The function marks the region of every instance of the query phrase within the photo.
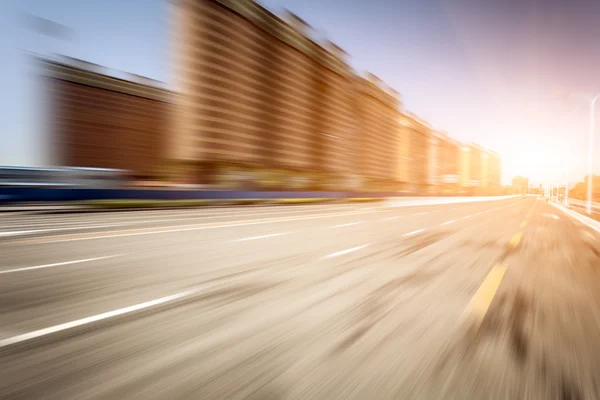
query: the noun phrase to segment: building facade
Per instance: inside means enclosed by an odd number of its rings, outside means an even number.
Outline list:
[[[450,194],[459,192],[460,180],[461,144],[448,136],[445,132],[438,132],[436,136],[436,156],[433,161],[434,165],[434,173],[436,173],[436,183],[439,192]]]
[[[170,130],[169,114],[173,98],[172,93],[160,87],[160,83],[140,77],[133,77],[136,81],[120,79],[107,75],[105,68],[78,60],[65,57],[59,61],[40,59],[48,97],[51,137],[50,142],[52,164],[63,166],[124,169],[140,179],[157,179],[162,177],[167,157],[166,140]]]
[[[430,161],[432,154],[431,148],[432,142],[432,130],[426,123],[413,114],[405,112],[399,115],[400,127],[400,137],[404,138],[408,145],[407,158],[399,160],[406,168],[406,182],[405,189],[410,192],[419,193],[426,193],[430,191],[432,187],[431,182],[431,166]]]
[[[252,0],[180,0],[174,4],[173,17],[177,33],[173,40],[175,68],[180,96],[178,104],[178,128],[173,143],[173,158],[187,162],[201,181],[218,181],[229,172],[250,174],[262,182],[262,186],[321,187],[315,183],[324,181],[335,186],[345,186],[356,174],[356,149],[358,145],[354,103],[355,85],[354,74],[346,62],[343,51],[331,43],[321,45],[309,38],[310,26],[290,12],[281,19]]]
[[[309,25],[295,15],[276,16],[253,0],[176,0],[173,7],[173,57],[178,96],[173,114],[175,127],[169,147],[171,159],[187,167],[184,175],[193,181],[236,185],[249,179],[265,188],[361,189],[383,191],[404,189],[425,193],[443,185],[460,182],[464,187],[479,187],[483,179],[483,169],[492,170],[492,164],[482,164],[480,149],[476,146],[464,152],[447,135],[433,136],[431,127],[416,116],[402,112],[400,95],[374,75],[357,76],[347,62],[345,53],[332,43],[316,43]]]
[[[188,164],[190,179],[197,182],[212,183],[238,178],[240,173],[246,173],[252,169],[265,164],[265,160],[274,156],[266,151],[268,138],[262,133],[267,129],[265,116],[270,110],[263,105],[271,88],[266,76],[268,65],[264,60],[270,47],[265,44],[271,38],[255,23],[263,17],[253,2],[181,0],[175,3],[173,12],[176,35],[174,39],[176,88],[180,95],[175,116],[180,122],[173,138],[172,158]]]
[[[396,190],[399,186],[397,169],[398,141],[399,128],[398,121],[398,108],[400,104],[398,94],[385,85],[380,79],[371,74],[367,74],[367,77],[356,77],[356,121],[360,134],[360,152],[357,160],[357,164],[362,176],[364,187],[369,190]]]
[[[320,50],[322,67],[318,105],[318,128],[320,143],[317,143],[317,149],[322,149],[318,155],[318,162],[317,169],[326,176],[326,181],[332,183],[325,188],[331,189],[344,188],[350,189],[359,187],[358,175],[360,171],[356,162],[360,155],[358,147],[361,132],[357,129],[355,111],[356,107],[355,100],[354,73],[346,61],[347,56],[345,52],[333,43],[329,42]]]

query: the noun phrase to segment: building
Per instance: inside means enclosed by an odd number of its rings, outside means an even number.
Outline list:
[[[369,73],[364,77],[356,77],[356,105],[355,114],[357,119],[356,123],[360,133],[360,150],[357,162],[363,181],[363,187],[369,190],[376,190],[380,191],[397,190],[399,186],[397,169],[398,143],[399,126],[398,124],[399,94],[374,75]]]
[[[513,194],[527,194],[529,190],[529,182],[528,178],[519,176],[517,176],[512,179],[512,188]]]
[[[250,1],[203,1],[179,0],[173,6],[174,37],[173,38],[176,86],[179,96],[175,118],[178,122],[178,129],[174,133],[171,157],[187,167],[187,179],[195,182],[220,183],[243,179],[245,174],[265,164],[270,164],[275,155],[269,151],[274,138],[267,135],[274,123],[270,107],[266,106],[274,90],[269,78],[268,70],[277,50],[268,32],[263,29],[266,16],[261,7]],[[298,158],[308,158],[303,154],[290,161],[298,163]]]
[[[458,145],[448,139],[433,138],[431,127],[414,115],[401,112],[401,96],[373,74],[357,76],[347,62],[347,54],[330,42],[317,42],[309,25],[291,12],[279,18],[253,0],[176,0],[173,6],[173,31],[174,69],[178,95],[173,120],[174,129],[169,149],[172,161],[181,167],[187,180],[228,186],[248,182],[263,188],[326,189],[361,189],[383,191],[403,189],[425,193],[439,185],[443,178],[449,184],[463,178],[456,163],[466,164],[465,186],[481,181],[481,160],[471,159],[464,161],[457,154]],[[443,158],[439,165],[427,160]],[[481,158],[475,149],[468,155]]]
[[[474,143],[468,143],[469,152],[469,156],[468,160],[469,164],[469,186],[475,188],[481,188],[486,183],[485,174],[484,157],[486,154],[485,149],[478,145]]]
[[[461,144],[448,136],[445,132],[436,132],[435,137],[434,144],[436,148],[430,164],[433,164],[431,168],[434,175],[432,182],[437,185],[438,191],[447,194],[459,192],[460,178]]]
[[[407,172],[406,190],[410,192],[425,193],[429,191],[431,185],[430,170],[431,172],[430,161],[431,153],[430,148],[432,141],[432,131],[428,124],[423,121],[413,114],[408,112],[399,114],[400,125],[399,130],[400,137],[404,137],[408,144],[408,157],[400,160],[405,167]]]
[[[499,154],[474,143],[469,143],[460,147],[459,176],[459,184],[466,193],[482,195],[497,195],[502,193],[501,176],[501,158]]]
[[[324,68],[322,68],[318,103],[318,118],[321,143],[316,146],[320,151],[317,169],[323,173],[330,184],[325,187],[328,189],[350,189],[359,187],[358,176],[360,172],[356,161],[360,155],[358,145],[360,138],[356,123],[355,84],[353,71],[346,61],[347,55],[342,49],[329,41],[320,51],[321,62]]]
[[[497,153],[488,149],[489,158],[488,159],[488,187],[490,195],[494,195],[501,194],[502,190],[502,177],[501,172],[502,168],[501,163],[501,156]]]
[[[48,99],[51,134],[51,165],[125,169],[138,179],[158,179],[163,177],[167,156],[166,145],[170,127],[170,110],[173,94],[161,87],[162,83],[129,74],[130,80],[121,79],[108,75],[108,70],[97,65],[74,59],[64,57],[58,61],[40,59]]]
[[[353,97],[357,92],[355,75],[346,61],[346,54],[331,42],[320,44],[310,38],[311,29],[306,22],[289,12],[281,19],[252,0],[180,0],[174,4],[173,16],[175,35],[173,42],[177,91],[181,93],[178,101],[177,120],[178,128],[174,137],[173,158],[187,165],[195,180],[218,183],[236,181],[238,176],[252,176],[264,186],[344,188],[356,180],[359,139],[356,120],[357,102]]]

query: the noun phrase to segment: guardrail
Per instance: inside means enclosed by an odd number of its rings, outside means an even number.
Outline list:
[[[587,208],[587,201],[585,201],[574,199],[569,199],[568,204],[569,202],[569,206],[573,206],[578,207]],[[592,202],[592,210],[599,211],[600,211],[600,203],[596,202]]]

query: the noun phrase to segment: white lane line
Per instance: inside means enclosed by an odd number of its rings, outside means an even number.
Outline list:
[[[357,212],[338,214],[321,214],[309,216],[299,216],[280,219],[237,221],[226,223],[222,225],[196,226],[185,227],[188,225],[168,226],[156,228],[161,230],[146,232],[143,231],[151,228],[139,228],[128,230],[123,230],[104,232],[93,232],[88,235],[106,235],[110,234],[110,236],[101,236],[77,237],[73,238],[68,235],[47,236],[31,239],[35,240],[56,238],[53,240],[44,241],[43,243],[52,243],[67,242],[85,240],[94,240],[121,237],[148,235],[194,231],[253,225],[256,225],[294,221],[300,221],[317,219],[343,217],[344,216],[363,214],[368,212]],[[121,232],[132,232],[130,233],[119,233]]]
[[[270,234],[258,236],[250,237],[234,240],[231,242],[237,242],[254,240],[266,238],[280,236],[289,234],[286,232],[282,233],[280,233]]]
[[[558,220],[561,218],[555,214],[543,213],[545,214],[541,214],[545,217],[554,218],[552,219]]]
[[[402,235],[403,237],[410,236],[414,235],[427,230],[426,228],[422,229],[421,229],[410,232]]]
[[[0,340],[0,348],[14,344],[45,336],[95,322],[125,314],[163,304],[191,295],[200,290],[189,290],[183,292],[142,303],[127,307],[103,313],[50,327],[15,336]]]
[[[325,258],[332,258],[350,253],[360,250],[367,247],[371,245],[370,243],[364,245],[358,246],[330,254],[324,257]]]
[[[335,228],[351,226],[360,224],[363,222],[352,222],[354,223],[349,223],[337,225],[331,226],[331,228]]]
[[[48,264],[35,266],[18,268],[6,270],[0,270],[0,274],[4,274],[24,271],[40,269],[49,268],[67,265],[89,262],[106,259],[115,258],[121,255],[113,255],[111,256],[107,256],[92,258],[77,260]]]
[[[101,226],[122,226],[142,224],[168,222],[212,219],[225,218],[234,215],[238,215],[247,214],[248,217],[259,217],[265,215],[273,215],[271,216],[282,215],[303,214],[314,211],[327,211],[325,212],[344,210],[348,210],[348,207],[334,207],[332,208],[325,208],[314,210],[304,209],[295,211],[283,210],[257,213],[250,209],[238,212],[234,212],[226,214],[182,214],[165,214],[164,217],[175,217],[182,215],[181,217],[175,218],[143,219],[151,215],[137,215],[135,218],[127,220],[119,220],[111,215],[110,219],[116,220],[116,222],[112,222],[108,225]],[[49,224],[53,226],[65,226],[64,230],[71,229],[83,229],[95,226],[83,226],[75,224],[104,222],[107,220],[93,219],[83,221],[80,219],[72,219],[71,222],[57,222],[53,219],[43,219],[30,224],[23,225],[23,224],[10,226],[14,228],[39,227],[47,226]],[[124,218],[130,218],[131,216]]]
[[[391,220],[399,218],[399,216],[395,216],[391,217],[384,218],[381,220]]]
[[[143,231],[151,228],[137,228],[129,230],[121,230],[105,232],[92,232],[90,235],[96,234],[101,235],[111,234],[107,236],[69,237],[73,235],[66,235],[48,236],[36,238],[34,240],[47,239],[54,239],[45,241],[42,243],[52,243],[67,242],[85,240],[94,240],[121,237],[148,235],[194,231],[232,227],[264,224],[316,219],[333,218],[344,216],[395,211],[397,210],[375,210],[370,212],[362,211],[357,211],[346,213],[328,213],[304,216],[286,217],[279,219],[254,220],[242,221],[226,222],[222,225],[199,226],[179,225],[174,225],[157,228],[162,230],[146,232]],[[405,217],[447,211],[461,207],[455,207],[439,210],[406,215]],[[520,203],[512,203],[507,205],[488,210],[490,211]],[[469,218],[469,216],[462,218],[464,219]]]
[[[451,220],[447,221],[441,224],[442,225],[447,225],[451,224],[455,222],[455,220]]]
[[[78,230],[98,228],[112,227],[116,226],[120,226],[123,224],[107,224],[103,225],[95,225],[75,227],[56,228],[48,229],[33,230],[19,231],[14,231],[0,232],[0,236],[18,236],[30,234],[50,232],[59,231]]]

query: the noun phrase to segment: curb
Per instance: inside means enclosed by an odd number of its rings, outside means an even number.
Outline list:
[[[549,203],[554,207],[562,211],[566,214],[593,229],[598,232],[600,232],[600,222],[586,216],[575,211],[569,209],[561,205],[554,203]]]

